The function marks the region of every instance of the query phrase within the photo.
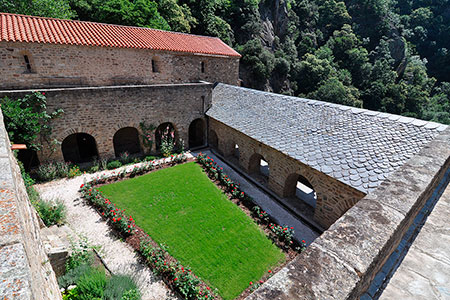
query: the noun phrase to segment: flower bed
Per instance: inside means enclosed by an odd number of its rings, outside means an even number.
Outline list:
[[[286,225],[282,226],[275,223],[268,214],[255,204],[253,198],[240,189],[240,184],[233,181],[224,173],[222,168],[211,158],[205,154],[199,153],[196,160],[204,169],[211,180],[212,179],[217,184],[221,186],[224,191],[228,194],[231,200],[236,200],[235,204],[241,204],[249,209],[253,218],[261,225],[267,229],[272,233],[270,237],[279,247],[285,250],[291,249],[300,252],[304,251],[306,248],[306,244],[304,240],[297,242],[293,239],[294,233],[294,228]]]
[[[143,256],[149,266],[156,274],[161,276],[172,289],[187,299],[199,300],[200,299],[219,299],[215,292],[189,269],[180,264],[176,259],[169,255],[164,246],[159,246],[151,239],[149,235],[137,227],[132,217],[125,214],[125,210],[120,210],[96,188],[96,186],[148,173],[154,170],[168,166],[172,166],[187,161],[184,154],[170,156],[163,164],[156,164],[152,161],[134,167],[130,170],[123,170],[117,173],[113,172],[112,174],[99,176],[81,185],[80,192],[85,200],[97,209],[100,214],[105,218],[114,229],[124,237],[133,247],[137,251]]]

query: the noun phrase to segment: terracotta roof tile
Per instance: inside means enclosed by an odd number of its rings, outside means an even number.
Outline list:
[[[0,41],[21,42],[28,42],[93,46],[127,48],[133,48],[195,53],[217,55],[240,57],[240,54],[227,45],[218,38],[180,33],[147,28],[134,27],[90,22],[49,18],[4,13],[0,13]]]

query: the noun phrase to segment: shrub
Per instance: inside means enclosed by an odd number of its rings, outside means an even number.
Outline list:
[[[117,160],[113,160],[115,161],[112,161],[108,163],[107,164],[107,169],[109,170],[118,168],[122,166],[122,163],[119,161]]]
[[[120,300],[140,300],[141,298],[140,294],[138,289],[132,289],[125,292]]]
[[[71,241],[71,254],[66,262],[66,271],[72,270],[81,265],[89,265],[93,262],[93,258],[92,247],[88,243],[86,237],[81,237],[78,242]]]
[[[106,170],[107,168],[108,160],[104,158],[100,159],[100,169],[102,170]]]
[[[99,165],[95,165],[93,166],[89,169],[89,173],[94,173],[99,171],[100,170],[100,166]]]
[[[78,300],[79,298],[78,290],[75,288],[64,292],[62,296],[63,296],[63,300]]]
[[[121,152],[119,159],[119,161],[123,164],[127,164],[131,162],[132,160],[132,158],[131,158],[129,153],[126,151],[122,153]]]
[[[83,274],[76,282],[77,288],[79,295],[79,300],[93,300],[94,298],[98,298],[102,299],[104,294],[104,290],[107,282],[106,276],[104,271],[99,269],[90,269],[88,273]]]
[[[80,170],[79,166],[75,165],[71,167],[70,168],[68,172],[68,176],[66,177],[71,178],[78,176],[82,174]]]
[[[90,265],[86,264],[81,264],[67,271],[64,275],[59,277],[58,280],[58,284],[60,288],[68,289],[67,288],[72,285],[75,285],[80,278],[85,274],[91,272],[92,267]]]
[[[68,177],[69,175],[69,171],[71,166],[70,163],[66,162],[56,162],[55,165],[56,166],[57,178],[61,178]]]
[[[126,275],[113,275],[109,280],[106,285],[104,293],[104,300],[121,300],[126,292],[130,290],[137,290],[137,287],[135,283],[132,278]]]
[[[159,157],[153,156],[146,156],[144,159],[144,161],[149,162],[157,159]]]
[[[41,181],[50,181],[56,179],[58,174],[56,166],[54,163],[50,163],[46,164],[43,164],[38,167],[36,171],[36,175],[38,180]]]
[[[37,202],[36,208],[39,215],[42,220],[46,226],[59,225],[63,224],[65,219],[66,213],[66,208],[63,202],[59,200],[52,201],[41,200]]]

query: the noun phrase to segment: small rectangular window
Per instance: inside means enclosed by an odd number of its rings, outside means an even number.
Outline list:
[[[205,73],[205,63],[203,62],[201,62],[201,72],[204,73]]]
[[[152,60],[152,72],[157,73],[159,72],[159,70],[157,62],[153,59]]]
[[[30,72],[30,74],[32,70],[31,65],[29,59],[27,55],[24,55],[24,59],[26,66],[27,72]]]

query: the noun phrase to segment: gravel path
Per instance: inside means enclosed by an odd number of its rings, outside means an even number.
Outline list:
[[[71,179],[63,179],[43,184],[35,185],[36,189],[41,195],[44,200],[59,199],[63,201],[67,207],[67,226],[73,232],[72,236],[82,235],[86,236],[91,245],[101,245],[100,255],[109,269],[114,273],[127,274],[135,278],[141,291],[142,296],[142,300],[151,300],[180,299],[172,294],[163,281],[155,277],[148,267],[141,263],[138,257],[131,247],[117,238],[112,232],[106,222],[101,219],[97,212],[83,201],[80,197],[78,190],[81,184],[85,181],[100,174],[109,173],[113,171],[105,171],[92,174],[87,174]],[[128,166],[125,168],[132,168],[132,166]]]

